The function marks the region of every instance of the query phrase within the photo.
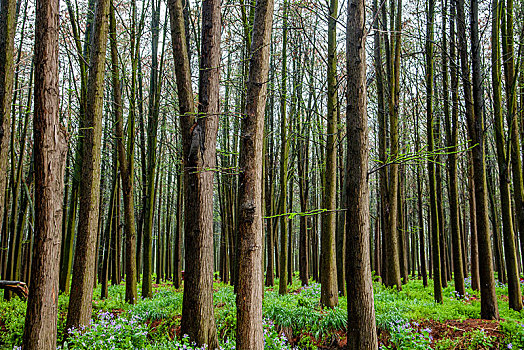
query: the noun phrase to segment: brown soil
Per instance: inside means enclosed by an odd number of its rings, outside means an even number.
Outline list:
[[[501,342],[504,336],[499,329],[499,321],[492,321],[477,319],[468,319],[463,321],[457,320],[447,320],[442,322],[433,320],[427,320],[416,322],[411,322],[411,326],[419,332],[427,328],[432,329],[430,334],[433,338],[432,343],[432,348],[439,340],[446,339],[455,339],[463,337],[465,333],[481,329],[488,335],[496,338],[493,349],[498,349]],[[317,339],[310,333],[305,333],[289,338],[292,346],[296,345],[305,337],[310,337],[310,344],[314,344],[320,349],[326,349],[333,350],[346,349],[347,343],[346,334],[340,330],[321,339]],[[389,332],[382,330],[378,330],[378,335],[379,345],[384,345],[391,346]],[[291,330],[281,330],[287,337],[291,332]],[[463,349],[460,344],[454,349]]]

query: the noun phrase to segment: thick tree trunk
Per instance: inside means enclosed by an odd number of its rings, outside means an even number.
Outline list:
[[[171,18],[172,43],[175,60],[175,69],[180,108],[185,170],[185,252],[192,252],[187,257],[181,327],[182,334],[187,334],[199,345],[206,344],[213,349],[218,346],[214,315],[212,290],[213,274],[213,180],[214,172],[207,169],[214,169],[216,160],[216,140],[218,123],[219,101],[220,35],[221,22],[220,15],[220,2],[216,0],[203,2],[202,15],[202,49],[199,97],[200,101],[198,121],[194,122],[194,108],[190,69],[184,23],[182,4],[180,0],[170,0],[168,4]]]
[[[240,153],[239,204],[238,230],[239,234],[239,252],[237,308],[237,335],[236,348],[242,350],[263,350],[264,342],[262,325],[263,259],[263,238],[264,226],[262,214],[263,204],[262,200],[263,148],[264,125],[269,64],[269,44],[271,35],[273,11],[273,0],[258,0],[256,5],[250,54],[249,77],[247,82],[246,103],[245,112],[242,118]]]
[[[59,2],[54,0],[39,0],[36,4],[35,53],[35,100],[34,123],[35,202],[35,233],[30,290],[24,330],[24,349],[52,350],[56,348],[59,268],[59,263],[62,220],[62,208],[65,166],[65,159],[67,151],[66,134],[59,121],[59,89],[58,56]]]
[[[347,171],[346,242],[346,269],[348,301],[348,349],[378,349],[378,344],[376,328],[370,260],[369,231],[369,199],[368,176],[368,154],[369,150],[366,105],[366,61],[365,46],[366,38],[365,15],[365,0],[350,0],[348,4],[348,12],[346,42],[346,57],[348,77],[347,100]]]

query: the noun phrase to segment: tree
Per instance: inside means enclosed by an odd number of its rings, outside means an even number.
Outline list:
[[[149,111],[149,116],[147,132],[147,158],[146,177],[146,184],[147,189],[145,199],[143,237],[143,268],[142,297],[149,298],[153,297],[152,286],[153,260],[152,251],[153,222],[155,207],[156,191],[157,157],[157,138],[159,118],[159,107],[161,83],[162,82],[158,60],[158,54],[160,23],[160,1],[152,1],[152,8],[151,26],[152,30],[151,48],[152,56],[152,72],[150,78]]]
[[[433,263],[434,297],[436,302],[442,303],[443,299],[442,293],[441,274],[440,244],[439,237],[440,233],[439,226],[439,212],[437,206],[437,196],[436,187],[437,183],[435,173],[435,156],[431,156],[428,160],[429,186],[430,192],[431,222],[432,251]],[[433,98],[433,81],[434,77],[433,62],[434,21],[435,5],[435,0],[430,0],[429,5],[427,23],[426,50],[426,90],[427,94],[426,98],[427,108],[426,106],[427,120],[427,134],[429,146],[427,150],[431,153],[435,152],[434,129]]]
[[[385,216],[384,220],[385,224],[386,268],[387,266],[385,284],[390,287],[395,286],[400,290],[401,288],[400,253],[398,226],[398,203],[399,165],[397,161],[399,154],[399,100],[401,41],[401,32],[402,0],[398,0],[396,7],[398,12],[395,15],[395,1],[390,2],[391,19],[390,30],[396,33],[390,37],[391,41],[385,34],[385,44],[388,86],[389,87],[388,104],[390,139],[389,146],[390,152],[389,157],[393,160],[386,173],[386,167],[382,168],[383,174],[383,181],[389,178],[387,185],[385,183],[382,187],[386,192],[381,194],[385,197],[386,202],[384,204]],[[383,25],[384,29],[387,28],[386,8],[383,5],[382,9]],[[384,157],[381,160],[385,165],[387,161]]]
[[[122,180],[122,186],[124,205],[126,264],[126,293],[125,297],[126,301],[132,304],[136,302],[138,296],[137,291],[136,242],[136,235],[133,190],[133,166],[134,132],[135,128],[134,121],[134,109],[131,110],[131,116],[128,125],[128,152],[124,144],[123,121],[123,107],[118,65],[118,51],[116,37],[116,22],[114,5],[111,2],[110,11],[110,35],[111,53],[112,73],[113,99],[115,119],[115,132],[117,139],[117,146],[118,160],[120,168],[120,176]],[[131,35],[131,52],[134,52],[134,35]]]
[[[481,298],[481,317],[484,319],[499,319],[497,300],[495,290],[492,253],[489,226],[486,181],[484,133],[484,118],[483,114],[484,104],[481,71],[480,44],[478,28],[478,0],[471,0],[471,9],[470,13],[472,56],[473,102],[473,114],[467,115],[468,131],[472,146],[473,165],[475,188],[478,245],[479,253],[479,263]],[[463,18],[463,4],[464,0],[458,0],[458,5],[457,10],[459,17],[459,23]]]
[[[454,17],[455,7],[451,6],[451,15],[449,21],[451,43],[450,44],[450,54],[451,70],[450,68],[452,102],[451,121],[449,117],[449,110],[446,122],[446,131],[449,149],[448,162],[449,194],[451,230],[453,251],[454,273],[455,290],[461,295],[465,295],[464,274],[464,266],[466,258],[462,253],[462,247],[463,241],[460,231],[460,215],[458,189],[457,166],[458,136],[458,71],[456,59],[456,48],[455,21]]]
[[[346,222],[346,270],[348,302],[348,349],[378,349],[370,262],[369,229],[369,199],[368,176],[368,140],[366,88],[366,60],[365,47],[366,37],[365,14],[365,0],[350,0],[348,4],[348,11],[346,41],[346,57],[348,78],[347,97],[347,162],[346,167],[347,189]]]
[[[263,210],[262,193],[263,144],[265,109],[266,105],[269,64],[269,44],[271,36],[273,11],[273,0],[258,0],[256,5],[251,46],[249,76],[247,83],[246,102],[245,112],[242,118],[240,154],[239,201],[238,231],[239,237],[239,252],[237,309],[237,348],[241,350],[262,350],[264,346],[262,323],[263,268],[262,264],[264,225],[262,215]]]
[[[328,30],[328,48],[327,71],[328,82],[327,103],[328,112],[327,117],[327,139],[326,144],[324,186],[322,202],[325,212],[322,213],[321,232],[321,305],[332,308],[338,304],[338,291],[337,280],[335,239],[336,225],[336,167],[337,163],[336,159],[337,151],[336,147],[337,109],[338,98],[337,89],[336,29],[338,10],[338,0],[330,0],[329,5]]]
[[[24,329],[24,349],[52,350],[56,348],[58,300],[59,263],[62,220],[62,205],[64,185],[65,161],[67,151],[66,134],[59,121],[59,77],[58,66],[59,0],[39,0],[36,5],[35,48],[35,98],[34,121],[35,202],[35,230],[30,291]]]
[[[494,0],[492,6],[492,53],[491,57],[492,63],[493,114],[497,154],[497,158],[499,169],[499,184],[502,209],[501,211],[503,224],[504,250],[506,262],[508,283],[508,295],[510,308],[518,311],[522,309],[522,299],[520,291],[519,274],[517,263],[517,256],[515,244],[515,239],[513,227],[513,216],[510,189],[509,186],[509,164],[506,152],[506,146],[504,131],[504,124],[501,111],[501,77],[500,44],[499,37],[501,5],[498,0]]]
[[[202,32],[199,89],[199,101],[198,118],[195,118],[189,59],[186,39],[182,4],[181,0],[170,0],[168,4],[170,13],[172,42],[175,62],[175,70],[180,112],[184,161],[185,252],[192,252],[186,256],[186,265],[181,327],[182,334],[188,334],[198,345],[207,344],[209,348],[216,348],[218,344],[214,315],[212,291],[213,273],[213,208],[212,204],[213,178],[216,159],[216,143],[219,107],[220,35],[221,22],[220,15],[220,2],[216,0],[203,2],[202,13]]]
[[[109,0],[98,0],[96,11],[90,61],[86,109],[83,132],[83,149],[82,174],[79,192],[79,219],[73,271],[73,277],[66,325],[67,329],[89,324],[92,312],[92,300],[94,280],[96,244],[98,228],[100,189],[101,140],[103,96],[104,86],[103,81],[105,70],[105,58],[108,30]]]
[[[289,153],[290,141],[288,135],[288,119],[286,111],[287,89],[287,65],[288,21],[288,1],[284,0],[283,7],[282,62],[280,108],[280,135],[281,139],[280,166],[280,201],[279,205],[280,219],[280,251],[279,294],[286,294],[288,281],[288,254],[291,254],[288,250],[288,224],[287,207],[287,184],[289,175],[288,170]]]
[[[16,27],[16,0],[5,0],[0,3],[0,175],[0,207],[0,226],[4,222],[6,183],[7,177],[3,174],[7,173],[9,144],[10,140],[11,106],[13,91],[14,57],[14,42]]]

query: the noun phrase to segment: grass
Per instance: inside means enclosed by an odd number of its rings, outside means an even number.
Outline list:
[[[193,348],[187,338],[173,339],[181,317],[183,292],[169,285],[163,285],[155,289],[154,297],[150,299],[141,299],[133,307],[124,302],[125,285],[109,286],[109,299],[100,300],[100,285],[94,292],[93,311],[93,330],[89,335],[77,334],[79,341],[63,346],[69,349],[81,349],[82,341],[87,348],[106,349],[92,344],[97,342],[103,346],[115,346],[109,339],[118,333],[104,330],[110,323],[128,330],[128,343],[114,348],[127,349],[139,348],[162,349]],[[460,299],[455,296],[452,282],[443,290],[444,302],[440,305],[433,301],[433,285],[424,288],[420,280],[412,280],[399,291],[386,288],[378,282],[374,282],[374,291],[377,327],[388,336],[386,341],[381,337],[383,349],[428,349],[432,340],[431,330],[414,327],[414,323],[425,320],[441,321],[475,319],[480,317],[480,294],[468,288],[465,298]],[[278,287],[265,287],[263,308],[266,349],[290,348],[284,335],[293,340],[294,346],[301,349],[314,349],[318,341],[343,337],[347,318],[347,301],[345,297],[340,297],[338,306],[333,309],[323,309],[320,304],[320,285],[316,283],[301,288],[297,277],[286,295],[278,295]],[[500,317],[506,321],[500,323],[500,331],[505,340],[498,340],[480,330],[465,332],[460,339],[443,339],[431,345],[437,349],[469,348],[490,348],[490,344],[524,349],[524,314],[509,309],[507,298],[507,285],[497,284]],[[223,349],[230,349],[235,340],[236,318],[235,295],[231,286],[214,282],[214,300],[217,329]],[[0,298],[0,349],[10,349],[21,345],[26,303],[14,297],[9,303]],[[59,343],[63,338],[68,300],[67,294],[59,297]],[[129,327],[130,322],[139,324],[141,331],[133,333],[138,327]],[[103,323],[104,327],[96,327]]]

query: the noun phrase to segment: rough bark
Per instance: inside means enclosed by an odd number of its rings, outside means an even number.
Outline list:
[[[468,133],[472,143],[475,147],[472,149],[475,186],[477,226],[477,233],[479,256],[479,265],[481,300],[481,317],[484,319],[498,319],[499,316],[494,277],[492,253],[489,226],[486,183],[485,154],[484,119],[483,113],[484,105],[481,71],[480,42],[478,28],[478,0],[471,0],[470,22],[471,28],[472,57],[473,101],[474,113],[467,118],[468,126]],[[462,18],[463,11],[462,0],[458,0],[458,13]]]
[[[35,227],[30,287],[24,331],[24,349],[52,350],[56,348],[57,326],[59,265],[62,219],[62,205],[64,184],[65,160],[67,150],[66,133],[59,121],[59,90],[58,55],[59,1],[53,0],[39,0],[36,4],[35,49],[35,88],[34,133],[35,191]]]
[[[119,75],[118,60],[118,51],[116,37],[116,21],[113,4],[111,4],[110,15],[110,32],[111,54],[112,74],[113,96],[113,106],[115,117],[115,132],[117,141],[118,159],[122,184],[124,207],[126,266],[126,289],[125,300],[129,303],[134,304],[138,298],[137,291],[136,248],[136,236],[134,207],[132,162],[134,161],[133,154],[127,150],[124,145],[123,122],[123,108]],[[130,123],[127,127],[134,130],[134,119],[130,118]],[[134,133],[129,133],[130,139],[134,139]]]
[[[216,0],[203,2],[202,13],[202,32],[199,91],[200,104],[198,112],[199,118],[194,122],[194,107],[187,45],[184,25],[182,4],[180,0],[170,0],[168,4],[170,12],[172,41],[175,61],[175,69],[181,116],[184,161],[185,213],[185,252],[193,252],[187,257],[181,327],[182,334],[187,334],[199,345],[206,344],[213,349],[218,346],[214,315],[212,290],[213,274],[213,179],[216,160],[216,140],[218,123],[219,101],[220,31],[221,26],[220,11],[220,2]]]
[[[520,291],[519,274],[517,263],[517,259],[513,221],[513,216],[509,180],[509,162],[506,151],[506,144],[504,132],[504,124],[501,111],[501,104],[502,100],[501,91],[501,73],[500,50],[500,43],[499,39],[501,3],[497,0],[493,0],[492,9],[492,52],[491,56],[492,66],[493,113],[497,155],[497,159],[499,168],[499,183],[502,219],[503,223],[502,227],[504,242],[505,261],[507,270],[509,307],[517,311],[522,310],[522,299]]]
[[[336,167],[337,163],[336,158],[337,150],[336,146],[337,110],[337,83],[336,74],[337,70],[336,63],[336,25],[338,10],[338,0],[330,0],[329,5],[328,30],[328,49],[327,72],[328,83],[327,102],[327,134],[325,158],[324,186],[322,193],[322,207],[325,211],[321,217],[321,282],[321,304],[326,307],[335,307],[338,303],[338,294],[336,260],[336,239],[335,235],[336,229]]]
[[[0,4],[0,172],[3,176],[0,176],[0,225],[5,221],[3,217],[8,204],[5,197],[6,191],[6,187],[8,160],[10,137],[11,139],[11,107],[13,95],[14,55],[14,42],[16,27],[16,0],[3,0]],[[1,253],[3,257],[2,262],[6,265],[6,258],[5,253]],[[3,243],[7,244],[7,239],[3,237]],[[3,233],[8,231],[6,229]]]
[[[263,204],[262,200],[263,148],[264,123],[267,92],[269,61],[269,44],[271,36],[273,9],[273,0],[258,0],[256,4],[251,47],[249,70],[249,77],[247,82],[246,103],[245,111],[242,117],[240,153],[239,165],[240,169],[239,186],[239,215],[238,219],[239,251],[237,310],[237,335],[236,348],[242,350],[263,350],[264,342],[262,325],[263,259]]]
[[[109,0],[98,0],[95,17],[95,25],[92,42],[88,84],[86,110],[83,133],[83,150],[82,173],[79,192],[79,219],[74,261],[69,308],[66,325],[66,329],[89,324],[92,312],[92,303],[95,255],[98,226],[100,190],[101,140],[102,115],[105,65],[105,58],[108,30]]]
[[[346,237],[346,270],[348,301],[348,349],[378,349],[371,273],[369,237],[369,199],[368,176],[368,157],[369,149],[368,138],[366,88],[366,61],[365,46],[366,38],[365,15],[365,0],[350,0],[348,4],[348,13],[346,39],[346,58],[348,77],[347,100],[347,160],[346,169],[347,186]]]

